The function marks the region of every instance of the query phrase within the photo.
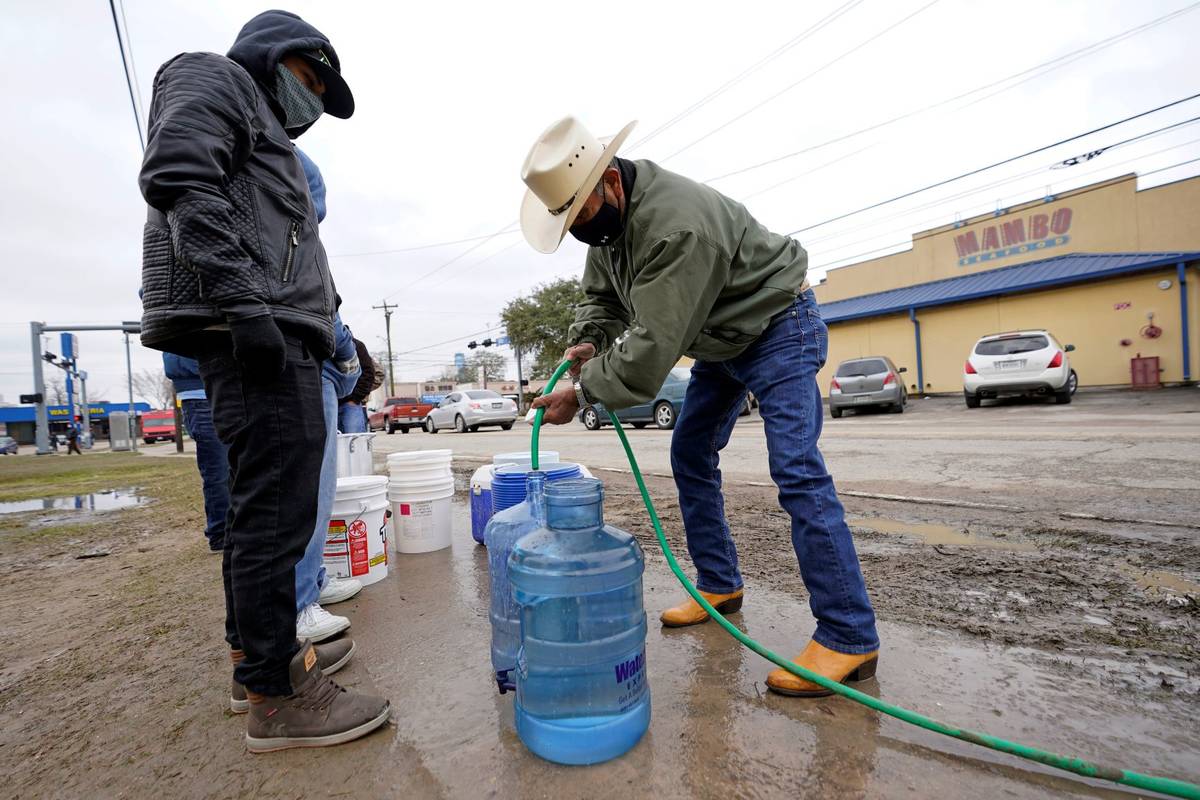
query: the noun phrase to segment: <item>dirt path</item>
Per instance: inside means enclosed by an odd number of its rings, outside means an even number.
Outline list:
[[[971,793],[977,797],[1129,797],[1119,789],[1082,782],[925,734],[836,699],[798,705],[760,691],[767,668],[711,625],[679,632],[652,631],[648,646],[655,719],[647,739],[626,757],[599,767],[564,770],[527,755],[511,730],[510,697],[499,698],[487,684],[486,556],[459,529],[453,550],[399,560],[393,577],[333,611],[351,616],[360,653],[339,680],[390,695],[398,712],[389,729],[345,748],[249,757],[242,746],[242,723],[223,708],[229,669],[220,637],[222,614],[218,559],[205,551],[194,462],[113,454],[0,461],[0,501],[78,491],[136,486],[152,501],[141,507],[105,512],[29,512],[0,517],[0,773],[0,797],[600,797],[619,792],[674,797],[914,797]],[[1195,533],[1159,531],[1153,536],[1032,516],[1021,517],[848,499],[862,560],[886,642],[879,696],[954,721],[1042,746],[1195,780],[1200,772],[1193,717],[1200,686],[1197,600],[1186,580],[1200,565]],[[741,624],[772,648],[799,648],[810,625],[783,518],[769,489],[741,486],[729,491],[729,509],[750,593]],[[607,476],[609,521],[641,536],[647,554],[646,605],[651,616],[677,596],[628,479]],[[654,479],[652,488],[677,551],[684,552],[669,481]],[[907,535],[890,528],[934,523],[947,527]]]

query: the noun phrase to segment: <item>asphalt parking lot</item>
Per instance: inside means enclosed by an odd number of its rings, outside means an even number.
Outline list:
[[[821,447],[832,475],[842,490],[942,498],[1046,512],[1097,513],[1099,509],[1110,516],[1195,522],[1200,502],[1200,388],[1178,388],[1149,392],[1080,390],[1071,404],[1059,406],[1045,399],[986,401],[980,409],[967,409],[960,397],[912,398],[903,416],[881,412],[849,413],[837,421],[825,416]],[[491,428],[468,434],[417,432],[376,437],[376,452],[450,447],[457,457],[481,458],[529,447],[529,427],[520,424],[509,432]],[[593,432],[576,423],[543,430],[542,446],[595,467],[627,470],[626,458],[613,431],[608,428]],[[761,417],[742,417],[720,461],[726,481],[769,482]],[[643,471],[670,475],[669,432],[649,428],[628,431]]]

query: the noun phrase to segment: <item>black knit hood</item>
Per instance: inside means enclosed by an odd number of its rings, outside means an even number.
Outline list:
[[[328,38],[314,27],[295,14],[280,10],[268,10],[254,17],[243,26],[227,56],[240,65],[263,86],[275,90],[275,67],[286,53],[301,50],[322,50],[327,54],[334,69],[340,71],[340,60]]]

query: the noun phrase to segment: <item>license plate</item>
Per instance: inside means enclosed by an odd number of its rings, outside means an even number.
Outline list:
[[[1019,360],[998,361],[996,365],[999,370],[1014,370],[1023,368],[1026,364],[1026,360],[1022,359]]]
[[[494,409],[498,409],[502,407],[502,403],[498,402],[493,402],[490,406]]]
[[[867,403],[872,402],[873,398],[869,396],[858,396],[854,398],[854,404]]]

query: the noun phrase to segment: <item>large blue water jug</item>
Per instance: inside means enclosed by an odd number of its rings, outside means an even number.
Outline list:
[[[553,762],[568,764],[591,764],[617,757],[635,746],[649,726],[651,710],[645,655],[646,619],[642,598],[643,554],[634,537],[603,522],[603,488],[600,480],[587,478],[550,484],[545,487],[546,526],[517,540],[509,560],[509,579],[520,610],[520,641],[516,686],[515,716],[517,732],[530,751]]]
[[[484,533],[484,542],[488,550],[490,583],[490,618],[492,630],[491,658],[500,694],[516,688],[512,673],[516,666],[519,643],[519,610],[512,594],[507,575],[507,562],[513,546],[520,538],[544,526],[545,522],[545,508],[544,489],[547,479],[546,473],[537,470],[525,476],[526,499],[493,515],[487,524]]]

